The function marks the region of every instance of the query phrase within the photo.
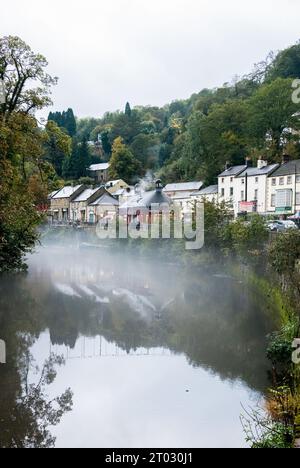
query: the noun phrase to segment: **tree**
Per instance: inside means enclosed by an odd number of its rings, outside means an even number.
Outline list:
[[[101,132],[101,137],[102,147],[105,154],[111,156],[112,146],[110,141],[109,132],[108,130]]]
[[[18,172],[17,168],[13,167],[11,163],[3,160],[0,164],[0,273],[12,270],[22,270],[26,268],[24,261],[24,256],[33,249],[38,238],[38,234],[36,228],[42,219],[34,204],[34,200],[28,192],[27,184],[23,181]]]
[[[292,230],[286,233],[278,235],[272,243],[269,249],[269,262],[276,273],[281,276],[284,284],[285,285],[293,286],[294,292],[297,291],[300,296],[300,271],[299,267],[300,253],[300,234],[298,230]]]
[[[50,112],[48,118],[48,122],[54,122],[56,123],[58,127],[63,128],[66,130],[69,135],[69,136],[73,137],[76,135],[77,129],[77,125],[73,110],[70,107],[67,111],[59,112]]]
[[[86,138],[83,138],[83,139],[80,144],[78,149],[77,170],[77,178],[79,178],[87,176],[87,170],[90,165],[90,152],[88,144]]]
[[[126,103],[125,111],[125,115],[129,118],[131,117],[132,113],[131,108],[129,102]]]
[[[71,156],[65,160],[63,167],[63,176],[68,179],[79,179],[87,176],[87,170],[90,164],[91,158],[89,149],[87,141],[84,137],[80,144],[75,137],[74,139],[73,137],[72,144]]]
[[[265,84],[259,88],[257,92],[249,99],[249,109],[248,132],[249,137],[252,144],[256,144],[261,148],[269,147],[273,159],[281,155],[283,146],[288,135],[287,130],[291,128],[295,129],[299,128],[299,118],[295,115],[298,110],[298,106],[294,104],[291,97],[292,83],[291,79],[278,78],[269,84]]]
[[[73,110],[70,107],[67,111],[66,116],[66,124],[65,126],[70,136],[73,137],[76,135],[77,127],[76,121]]]
[[[42,55],[33,53],[30,47],[23,41],[19,38],[14,36],[0,38],[0,79],[3,80],[5,88],[5,100],[4,104],[0,105],[0,113],[7,117],[16,111],[21,111],[27,114],[43,108],[52,104],[52,102],[49,96],[51,86],[57,84],[57,79],[50,76],[45,70],[48,64],[46,59]],[[37,88],[30,88],[31,82],[37,82]]]
[[[128,182],[131,182],[138,178],[142,173],[142,167],[139,161],[134,157],[132,153],[124,143],[121,136],[114,141],[112,149],[112,156],[110,162],[109,177],[112,179],[122,179]]]
[[[45,154],[46,158],[53,166],[58,176],[62,176],[64,162],[65,158],[69,156],[71,151],[71,141],[70,137],[59,128],[55,122],[51,121],[47,122],[46,129]]]
[[[291,78],[296,79],[300,77],[300,41],[298,43],[278,53],[278,55],[274,58],[272,62],[268,68],[266,75],[266,81],[270,82],[279,78]]]
[[[137,160],[142,164],[145,169],[149,169],[153,168],[156,164],[158,160],[159,150],[159,140],[153,135],[138,134],[134,139],[130,147],[130,149]]]

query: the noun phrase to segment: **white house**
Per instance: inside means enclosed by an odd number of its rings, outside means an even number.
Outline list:
[[[268,210],[267,203],[267,184],[268,178],[279,166],[278,164],[268,165],[268,163],[262,159],[257,162],[257,167],[249,167],[236,177],[235,186],[234,204],[235,208],[235,214],[242,213],[251,213],[266,214]],[[236,213],[236,207],[238,211]]]
[[[165,195],[169,197],[174,203],[178,205],[182,208],[183,212],[190,211],[192,206],[191,201],[191,195],[196,192],[199,192],[203,186],[203,182],[192,182],[182,183],[170,184],[165,187],[163,191]]]
[[[205,200],[212,203],[218,203],[218,185],[212,185],[210,186],[205,188],[191,194],[191,199],[194,201],[201,201]]]
[[[98,199],[90,203],[87,208],[89,224],[93,224],[99,222],[103,217],[108,216],[115,216],[118,210],[119,204],[118,200],[113,196],[106,190],[105,190]]]
[[[290,215],[294,214],[298,211],[300,211],[300,160],[289,161],[285,155],[282,165],[278,167],[276,171],[271,174],[268,178],[267,185],[267,208],[268,212],[280,215]]]
[[[236,215],[239,211],[239,206],[238,183],[236,177],[238,176],[247,169],[247,165],[231,166],[227,164],[224,171],[218,177],[218,197],[219,203],[226,203],[232,210]]]
[[[75,198],[71,200],[70,205],[71,218],[73,222],[90,223],[94,222],[93,216],[90,217],[90,213],[88,210],[88,205],[89,205],[101,197],[106,192],[105,188],[103,186],[95,188],[87,188]]]

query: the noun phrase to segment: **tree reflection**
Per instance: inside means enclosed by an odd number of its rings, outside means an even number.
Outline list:
[[[48,360],[46,360],[42,368],[35,367],[31,354],[27,351],[19,363],[18,373],[20,380],[17,378],[12,378],[14,369],[6,373],[8,380],[1,380],[1,387],[6,386],[6,398],[1,399],[0,408],[0,444],[1,448],[50,448],[55,446],[55,438],[51,434],[49,427],[58,425],[63,415],[72,409],[72,400],[73,394],[69,388],[61,395],[50,400],[46,392],[48,386],[54,382],[57,374],[56,367],[64,364],[64,358],[51,354]],[[30,375],[33,371],[39,377],[35,383],[30,383]],[[30,345],[31,339],[26,337],[25,340]],[[13,392],[11,384],[15,387]],[[8,398],[13,395],[16,398]]]
[[[47,387],[53,383],[57,374],[57,367],[64,365],[64,361],[61,357],[52,355],[44,363],[40,369],[36,366],[30,351],[32,346],[45,326],[45,318],[41,302],[37,298],[36,289],[27,284],[25,276],[20,275],[14,277],[1,279],[0,292],[0,336],[5,341],[7,350],[7,363],[0,366],[0,448],[40,448],[53,447],[56,439],[51,435],[50,428],[58,424],[65,413],[72,409],[72,393],[69,388],[61,395],[53,399],[48,398]]]

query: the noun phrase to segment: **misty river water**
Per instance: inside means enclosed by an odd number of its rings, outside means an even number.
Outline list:
[[[268,386],[268,364],[266,360],[266,335],[272,331],[272,324],[263,299],[240,280],[215,269],[202,271],[152,258],[137,258],[133,255],[113,254],[104,249],[95,250],[49,246],[40,248],[29,259],[29,274],[0,279],[0,338],[6,341],[8,362],[0,367],[0,446],[34,446],[46,439],[46,431],[56,438],[55,447],[167,447],[171,448],[208,447],[246,447],[245,438],[240,420],[243,407],[256,407]],[[44,410],[49,402],[69,388],[72,392],[73,410],[65,412],[57,426],[53,418],[46,419]],[[38,395],[34,388],[41,389],[41,373],[45,362],[53,355],[65,357],[57,370],[57,376],[44,383],[43,389]]]

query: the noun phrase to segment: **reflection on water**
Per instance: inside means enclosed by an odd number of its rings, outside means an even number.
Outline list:
[[[253,405],[267,386],[268,365],[265,359],[266,335],[271,331],[270,320],[265,309],[264,299],[252,291],[244,284],[212,268],[210,274],[157,261],[135,259],[124,254],[112,255],[105,251],[72,250],[48,248],[31,257],[29,275],[1,279],[0,316],[0,338],[7,340],[8,364],[0,367],[1,400],[0,405],[0,435],[0,441],[3,446],[15,439],[26,446],[26,440],[35,439],[32,427],[21,413],[28,411],[24,405],[20,407],[18,403],[26,394],[26,384],[33,390],[40,384],[24,356],[31,354],[41,369],[49,357],[60,356],[64,358],[55,372],[53,367],[48,378],[43,383],[43,401],[55,401],[54,408],[57,412],[43,422],[38,414],[31,413],[31,422],[36,417],[36,428],[40,427],[46,444],[51,445],[55,436],[57,446],[79,447],[83,446],[108,447],[237,447],[245,445],[239,419],[241,403]]]

